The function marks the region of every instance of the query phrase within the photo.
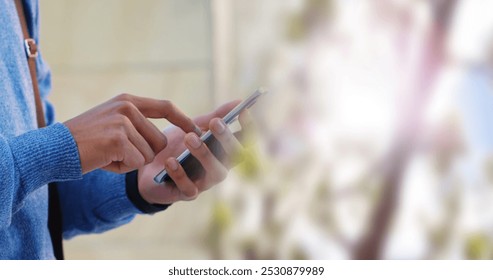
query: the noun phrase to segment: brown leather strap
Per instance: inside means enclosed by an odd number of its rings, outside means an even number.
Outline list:
[[[25,16],[24,6],[21,0],[15,0],[15,3],[24,39],[24,43],[33,89],[36,108],[36,114],[38,127],[41,128],[46,126],[46,122],[44,116],[44,112],[40,95],[37,78],[36,65],[36,58],[38,54],[38,49],[35,40],[30,37],[27,26],[27,22]],[[49,197],[48,206],[48,226],[53,247],[54,255],[58,260],[64,259],[63,251],[62,224],[62,216],[59,196],[57,186],[55,183],[50,183],[48,189]]]
[[[46,125],[43,108],[38,86],[36,70],[36,60],[38,49],[36,43],[34,39],[30,38],[28,30],[26,21],[24,8],[22,0],[15,0],[16,7],[20,22],[24,38],[28,64],[31,77],[34,94],[36,109],[37,123],[39,128],[45,127]]]

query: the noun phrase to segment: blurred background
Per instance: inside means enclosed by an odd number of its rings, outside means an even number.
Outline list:
[[[266,86],[271,92],[251,111],[256,123],[256,134],[243,163],[232,171],[226,181],[200,196],[196,201],[177,203],[163,213],[138,217],[130,224],[101,235],[80,236],[65,242],[66,258],[73,259],[487,259],[493,258],[493,23],[493,2],[476,0],[146,0],[139,1],[120,0],[41,0],[41,49],[53,72],[53,91],[50,99],[56,105],[58,121],[64,121],[122,92],[171,100],[191,116],[206,113],[227,100],[245,97],[259,86]],[[157,125],[164,128],[167,122],[157,121]]]

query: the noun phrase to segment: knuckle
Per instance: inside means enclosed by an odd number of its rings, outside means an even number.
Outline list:
[[[202,144],[196,151],[196,156],[199,158],[203,159],[207,159],[213,156],[211,152],[208,150],[204,144]]]
[[[185,196],[188,201],[192,201],[196,199],[198,196],[198,192],[196,188],[191,188],[187,189],[182,191],[182,192]]]
[[[167,100],[163,100],[161,105],[163,109],[163,111],[165,115],[165,117],[168,117],[169,115],[173,115],[176,110],[174,105],[171,101]]]
[[[111,143],[110,144],[114,147],[120,148],[125,146],[126,144],[127,137],[125,133],[123,131],[119,130],[118,130],[112,135],[111,139]]]
[[[119,112],[124,115],[128,115],[132,114],[135,109],[136,109],[134,104],[132,102],[128,101],[124,100],[126,101],[119,101],[116,106],[117,106],[118,113]]]
[[[171,169],[169,169],[168,172],[173,174],[173,180],[177,183],[181,182],[182,181],[186,178],[186,174],[182,170],[178,170],[174,171]]]
[[[149,154],[145,157],[145,159],[144,164],[148,164],[154,161],[155,157],[156,156],[152,153],[151,153]]]
[[[129,118],[124,115],[116,114],[118,115],[113,116],[113,127],[115,131],[115,133],[122,134],[126,136],[128,128],[132,125],[132,124]]]
[[[118,101],[126,101],[130,102],[132,99],[132,95],[131,95],[127,93],[122,93],[118,95],[114,98],[114,99]]]
[[[162,103],[163,108],[168,109],[173,108],[174,106],[172,102],[168,100],[163,100]]]
[[[165,134],[161,133],[162,134],[159,134],[161,139],[159,143],[161,147],[158,148],[159,150],[160,151],[165,148],[167,147],[168,143],[168,139]]]

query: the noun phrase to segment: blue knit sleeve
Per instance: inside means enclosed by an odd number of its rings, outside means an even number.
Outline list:
[[[99,233],[118,227],[131,221],[135,215],[141,213],[129,199],[126,193],[125,184],[125,174],[118,174],[100,170],[96,170],[85,175],[82,180],[57,183],[60,196],[63,224],[63,238],[68,239],[80,234]]]
[[[0,134],[0,177],[2,180],[2,188],[0,188],[0,228],[4,228],[10,226],[12,215],[18,211],[22,206],[26,198],[33,192],[39,188],[50,182],[57,181],[75,180],[81,178],[81,170],[78,155],[77,147],[69,131],[63,124],[58,123],[48,127],[27,132],[16,137],[7,138]]]

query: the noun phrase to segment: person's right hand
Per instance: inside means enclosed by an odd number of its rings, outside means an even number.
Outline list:
[[[70,120],[64,123],[72,134],[78,147],[82,170],[83,174],[99,168],[119,173],[129,172],[153,161],[155,155],[165,148],[167,144],[167,140],[164,134],[146,118],[165,118],[186,132],[196,132],[200,133],[200,129],[194,124],[192,120],[176,108],[170,101],[153,99],[134,96],[127,94],[122,94]]]

